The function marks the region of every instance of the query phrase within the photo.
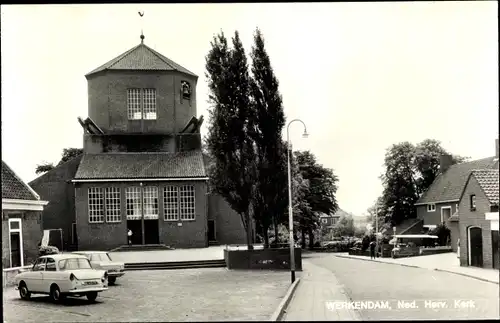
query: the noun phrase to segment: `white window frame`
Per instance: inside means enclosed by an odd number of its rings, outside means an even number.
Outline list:
[[[450,206],[444,206],[442,207],[441,208],[441,223],[445,222],[444,219],[444,210],[448,209],[449,211],[450,209],[450,216],[447,220],[453,215],[452,212],[452,207]]]
[[[154,186],[143,186],[143,205],[144,219],[154,219],[152,220],[158,219],[159,215],[159,206],[158,191],[158,187]]]
[[[21,266],[22,268],[24,265],[24,253],[23,244],[22,223],[22,219],[20,218],[9,218],[8,220],[9,236],[9,261],[10,259],[9,267],[12,268],[12,249],[11,234],[14,233],[19,233],[20,246],[20,250]],[[14,222],[19,223],[19,228],[17,229],[12,229],[10,224]]]
[[[163,188],[163,192],[164,200],[164,221],[179,221],[179,195],[180,197],[179,190],[179,186],[170,185]]]
[[[140,88],[131,88],[127,89],[127,115],[129,120],[140,120],[142,117],[142,92]]]
[[[179,187],[179,217],[181,221],[194,221],[196,218],[196,208],[195,204],[196,200],[195,188],[194,185],[183,185]]]
[[[470,208],[471,210],[475,210],[476,208],[476,195],[474,194],[470,194],[469,198]]]
[[[127,88],[127,114],[128,120],[157,120],[157,93],[155,88]]]
[[[427,212],[435,212],[436,210],[436,204],[432,203],[428,203],[430,204],[427,204]]]
[[[88,223],[104,223],[104,217],[105,219],[104,212],[105,214],[104,207],[104,189],[101,187],[88,187]]]
[[[106,223],[119,223],[122,221],[121,214],[121,191],[120,187],[105,187],[105,201]]]
[[[157,118],[157,102],[156,89],[152,88],[146,88],[142,90],[143,98],[142,103],[143,101],[143,119],[146,120],[156,120]]]
[[[141,201],[141,186],[131,186],[126,188],[126,216],[127,220],[139,220],[142,218]],[[128,200],[132,200],[131,204]],[[129,208],[130,205],[133,208]]]

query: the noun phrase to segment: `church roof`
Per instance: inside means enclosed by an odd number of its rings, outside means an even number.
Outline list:
[[[193,76],[198,77],[198,76],[185,68],[159,53],[141,42],[140,44],[134,47],[118,56],[87,74],[86,77],[105,70],[127,70],[150,71],[178,71]]]
[[[132,179],[143,178],[147,179],[160,178],[206,178],[207,176],[204,165],[202,151],[195,150],[175,153],[114,153],[84,154],[75,176],[75,180],[106,179]]]

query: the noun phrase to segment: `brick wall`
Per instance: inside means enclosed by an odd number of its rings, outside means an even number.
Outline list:
[[[149,132],[174,133],[181,130],[188,122],[192,116],[196,116],[196,77],[188,76],[178,72],[156,71],[107,71],[91,76],[88,80],[88,101],[89,117],[105,132]],[[155,88],[157,95],[157,120],[128,120],[127,111],[127,88]],[[181,98],[180,85],[183,80],[189,81],[192,89],[191,100],[185,100]]]
[[[457,210],[456,204],[459,202],[453,202],[449,203],[440,203],[436,204],[435,211],[429,212],[427,210],[427,205],[421,205],[417,206],[417,218],[423,220],[425,225],[437,225],[441,224],[441,209],[444,207],[451,207],[451,215],[453,215]]]
[[[79,250],[88,250],[92,249],[107,250],[123,245],[127,244],[126,198],[126,187],[133,186],[139,186],[139,183],[123,182],[117,183],[79,183],[75,185],[76,199],[76,216],[78,243]],[[206,183],[201,181],[191,182],[177,181],[175,182],[143,182],[143,186],[155,186],[159,188],[158,194],[159,200],[159,243],[169,245],[178,248],[205,247],[208,246],[207,237],[207,216]],[[121,187],[121,211],[122,219],[121,223],[110,223],[88,224],[88,187],[109,187]],[[195,205],[196,219],[193,221],[164,221],[163,188],[168,185],[187,185],[195,185]]]
[[[220,195],[214,194],[210,194],[208,199],[209,203],[208,209],[209,219],[214,219],[216,228],[216,240],[221,244],[246,244],[246,233],[240,217]]]
[[[24,264],[26,265],[31,263],[38,257],[38,244],[41,240],[43,231],[42,226],[42,212],[38,211],[23,211],[15,210],[17,211],[2,210],[2,263],[4,268],[10,267],[10,236],[8,218],[21,218],[22,228],[22,237],[24,257]]]
[[[39,194],[41,199],[50,202],[44,207],[43,214],[43,230],[62,228],[63,232],[63,241],[65,246],[71,243],[71,226],[75,218],[74,191],[73,184],[68,181],[73,179],[82,157],[77,157],[48,172],[28,184]]]
[[[460,234],[460,264],[463,266],[468,266],[468,228],[472,226],[479,226],[482,230],[483,268],[493,268],[492,259],[492,246],[490,225],[490,221],[485,220],[485,213],[490,211],[490,204],[475,178],[471,177],[470,181],[464,191],[463,197],[459,204],[460,214],[459,228]],[[476,194],[476,211],[470,211],[470,202],[469,198],[470,194]]]

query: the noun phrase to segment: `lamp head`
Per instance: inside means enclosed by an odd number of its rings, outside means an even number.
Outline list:
[[[301,136],[304,138],[308,138],[309,134],[308,135],[307,131],[304,131],[303,135]]]

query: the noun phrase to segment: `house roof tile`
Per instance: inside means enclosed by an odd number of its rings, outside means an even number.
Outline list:
[[[485,158],[453,165],[445,172],[443,174],[439,174],[426,192],[421,197],[416,204],[435,203],[442,201],[450,201],[459,200],[468,178],[472,170],[479,169],[498,169],[499,165],[498,158],[494,157]]]
[[[75,176],[75,180],[82,179],[134,179],[143,178],[147,179],[151,178],[203,178],[207,176],[204,165],[201,151],[187,151],[189,152],[169,153],[115,153],[85,154],[82,159]]]
[[[23,181],[19,178],[11,168],[2,160],[2,199],[9,199],[32,200],[39,200],[39,196]]]
[[[106,70],[130,70],[153,71],[178,71],[193,76],[198,77],[195,74],[144,44],[141,43],[111,60],[108,62],[95,69],[86,75],[87,76]]]
[[[478,182],[481,188],[491,204],[499,205],[499,173],[498,169],[494,170],[490,169],[484,169],[480,170],[473,170],[471,176],[474,176]]]

